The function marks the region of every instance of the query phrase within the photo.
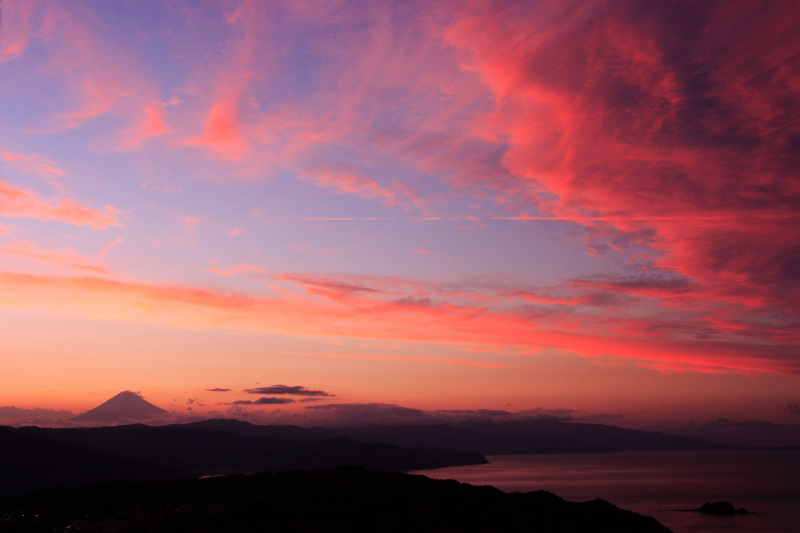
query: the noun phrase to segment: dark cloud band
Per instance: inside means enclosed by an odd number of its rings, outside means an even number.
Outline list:
[[[243,391],[245,392],[253,394],[278,394],[304,396],[318,396],[329,397],[334,395],[324,391],[307,389],[302,386],[273,385],[269,387],[262,387],[247,389]]]

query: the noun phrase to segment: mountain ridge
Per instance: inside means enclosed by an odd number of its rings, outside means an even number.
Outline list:
[[[173,468],[185,469],[199,476],[317,468],[352,465],[385,470],[404,471],[483,463],[487,462],[483,454],[430,447],[403,447],[386,443],[356,441],[339,437],[303,441],[268,437],[240,435],[229,431],[195,428],[186,425],[150,426],[143,424],[133,424],[104,427],[58,428],[21,427],[13,430],[20,433],[44,437],[106,454],[132,458]]]
[[[547,419],[512,422],[491,422],[425,425],[378,425],[348,426],[332,428],[320,427],[307,428],[288,425],[257,425],[233,419],[210,419],[191,423],[185,426],[233,432],[241,435],[311,441],[327,438],[345,438],[363,442],[390,443],[407,447],[421,446],[475,452],[484,454],[555,453],[581,453],[649,450],[653,451],[724,450],[741,450],[747,447],[712,442],[678,435],[621,428],[616,426],[558,421]]]

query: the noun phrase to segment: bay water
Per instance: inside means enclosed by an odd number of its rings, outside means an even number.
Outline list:
[[[653,517],[676,533],[703,532],[754,533],[800,533],[800,451],[738,451],[656,452],[635,452],[567,454],[503,455],[487,456],[488,464],[445,468],[413,472],[437,479],[453,479],[475,485],[491,485],[505,492],[547,490],[569,501],[584,501],[600,498],[624,509]],[[737,507],[747,508],[753,515],[713,516],[681,511],[700,507],[704,502],[730,501]]]

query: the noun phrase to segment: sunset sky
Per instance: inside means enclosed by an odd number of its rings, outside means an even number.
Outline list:
[[[1,0],[0,36],[0,406],[82,412],[128,388],[169,411],[300,422],[354,409],[478,410],[570,414],[577,419],[629,423],[642,420],[734,418],[800,424],[800,2],[544,1],[110,1]]]

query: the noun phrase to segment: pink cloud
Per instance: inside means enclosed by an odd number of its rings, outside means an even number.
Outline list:
[[[103,248],[97,253],[98,257],[104,258],[108,253],[112,249],[122,244],[125,240],[121,237],[116,237],[114,240]]]
[[[294,171],[299,177],[341,193],[379,200],[386,204],[422,208],[435,201],[446,201],[441,193],[431,193],[434,187],[386,176],[402,176],[421,172],[437,175],[469,176],[474,183],[509,177],[501,162],[502,151],[469,129],[468,119],[477,106],[489,103],[491,94],[475,74],[461,70],[424,13],[410,11],[399,16],[383,4],[370,4],[357,10],[338,12],[335,25],[320,15],[326,9],[315,7],[312,15],[292,4],[264,8],[262,3],[246,3],[227,19],[237,36],[223,43],[222,59],[210,62],[215,83],[207,84],[207,70],[195,83],[212,97],[202,105],[192,127],[203,132],[188,136],[183,145],[206,147],[237,164],[237,173],[227,173],[225,179],[264,179],[280,169]],[[314,32],[315,43],[309,52],[319,63],[315,80],[294,88],[297,71],[284,65],[286,43],[303,40],[307,32]],[[258,73],[283,81],[275,99],[253,102],[255,95],[274,94],[276,85],[266,82]],[[277,30],[274,20],[291,20]],[[384,160],[390,164],[392,173],[385,172]],[[284,42],[274,41],[272,35],[282,35]]]
[[[69,101],[61,105],[62,109],[51,114],[46,125],[30,127],[30,133],[47,134],[59,133],[78,128],[102,115],[115,114],[138,124],[124,129],[117,134],[114,143],[119,147],[133,147],[147,137],[161,134],[166,131],[160,116],[157,92],[152,81],[141,74],[142,70],[136,60],[116,43],[103,38],[101,28],[88,22],[96,18],[81,4],[41,3],[30,21],[36,36],[43,46],[46,62],[41,71],[57,80],[58,86],[63,89],[63,96]]]
[[[152,181],[148,180],[140,185],[141,188],[155,190],[164,194],[174,194],[182,192],[184,189],[181,187],[176,186],[169,183],[159,183]]]
[[[225,269],[214,267],[210,267],[202,272],[228,277],[231,276],[237,276],[242,274],[251,273],[265,275],[269,272],[256,266],[244,263],[232,266]]]
[[[23,0],[12,0],[3,3],[3,25],[2,30],[3,34],[3,38],[0,42],[0,63],[18,58],[22,55],[29,45],[31,34],[31,20],[36,4],[35,2]]]
[[[6,151],[0,151],[0,160],[9,163],[9,167],[14,168],[28,174],[36,175],[46,179],[54,177],[62,177],[65,175],[64,171],[60,168],[51,160],[44,157],[31,154],[26,154],[14,153]]]
[[[64,268],[83,270],[99,274],[107,274],[109,272],[105,265],[94,259],[82,257],[73,250],[68,249],[56,250],[41,249],[31,242],[18,242],[8,246],[0,246],[0,252],[27,258]]]
[[[239,159],[249,151],[241,132],[242,127],[237,108],[238,104],[235,98],[228,98],[214,104],[209,112],[205,122],[205,130],[201,136],[188,139],[184,143],[189,146],[204,146],[210,148],[223,155],[232,159]]]
[[[225,171],[207,173],[207,180],[264,180],[284,170],[339,193],[377,199],[388,205],[422,208],[433,202],[446,201],[446,196],[432,191],[436,184],[412,183],[402,178],[386,178],[419,173],[469,176],[474,183],[482,183],[478,177],[501,179],[509,174],[501,164],[502,151],[471,130],[467,119],[479,104],[486,104],[491,94],[475,74],[461,70],[448,47],[440,39],[427,14],[412,10],[399,16],[383,4],[366,5],[356,10],[336,10],[335,23],[321,15],[327,10],[316,5],[310,13],[294,4],[269,5],[257,2],[243,2],[226,14],[218,44],[203,57],[202,65],[189,74],[189,82],[168,101],[181,104],[168,106],[172,146],[194,147],[207,151]],[[303,69],[288,63],[295,42],[305,43],[310,32],[315,38],[308,50],[315,70],[314,80],[299,82]],[[378,158],[390,162],[391,173],[381,172],[385,165],[375,165]],[[208,20],[198,18],[186,27],[201,26]],[[208,13],[198,8],[194,16],[207,17]],[[202,35],[187,35],[197,40],[204,47]],[[191,20],[193,9],[185,9]]]
[[[407,202],[414,204],[420,204],[421,200],[410,187],[400,183],[392,183],[387,186],[383,185],[376,180],[363,174],[330,170],[311,171],[302,178],[321,186],[332,188],[338,192],[371,199],[378,199],[388,206],[393,206]]]
[[[201,218],[191,215],[184,215],[179,218],[180,223],[184,226],[186,233],[192,235],[196,235],[198,231],[198,226],[203,222]]]
[[[163,135],[171,131],[165,121],[165,112],[162,106],[155,102],[143,107],[142,111],[143,115],[141,121],[122,131],[119,135],[118,147],[122,149],[136,148],[144,141],[151,138]]]
[[[420,248],[421,249],[412,250],[413,253],[426,256],[438,258],[440,259],[447,258],[447,256],[443,254],[435,252]]]
[[[187,146],[200,146],[208,148],[224,158],[236,161],[240,161],[251,153],[251,143],[252,129],[243,116],[243,112],[250,106],[245,105],[249,97],[247,91],[257,70],[264,67],[264,63],[270,55],[270,51],[261,44],[262,34],[268,26],[268,10],[265,4],[255,2],[243,2],[234,10],[226,15],[225,20],[237,37],[224,44],[223,61],[211,66],[214,70],[213,83],[209,89],[214,96],[206,111],[202,111],[203,133],[186,139],[183,144]]]
[[[303,220],[318,221],[372,221],[393,220],[397,219],[393,217],[304,217]],[[289,245],[294,248],[298,250],[297,245]]]
[[[108,206],[102,211],[85,207],[69,199],[53,200],[46,200],[31,192],[13,187],[10,183],[0,181],[0,216],[7,217],[23,217],[34,218],[45,221],[57,220],[64,223],[82,226],[88,225],[96,229],[123,225],[116,217],[120,212],[112,207]]]

